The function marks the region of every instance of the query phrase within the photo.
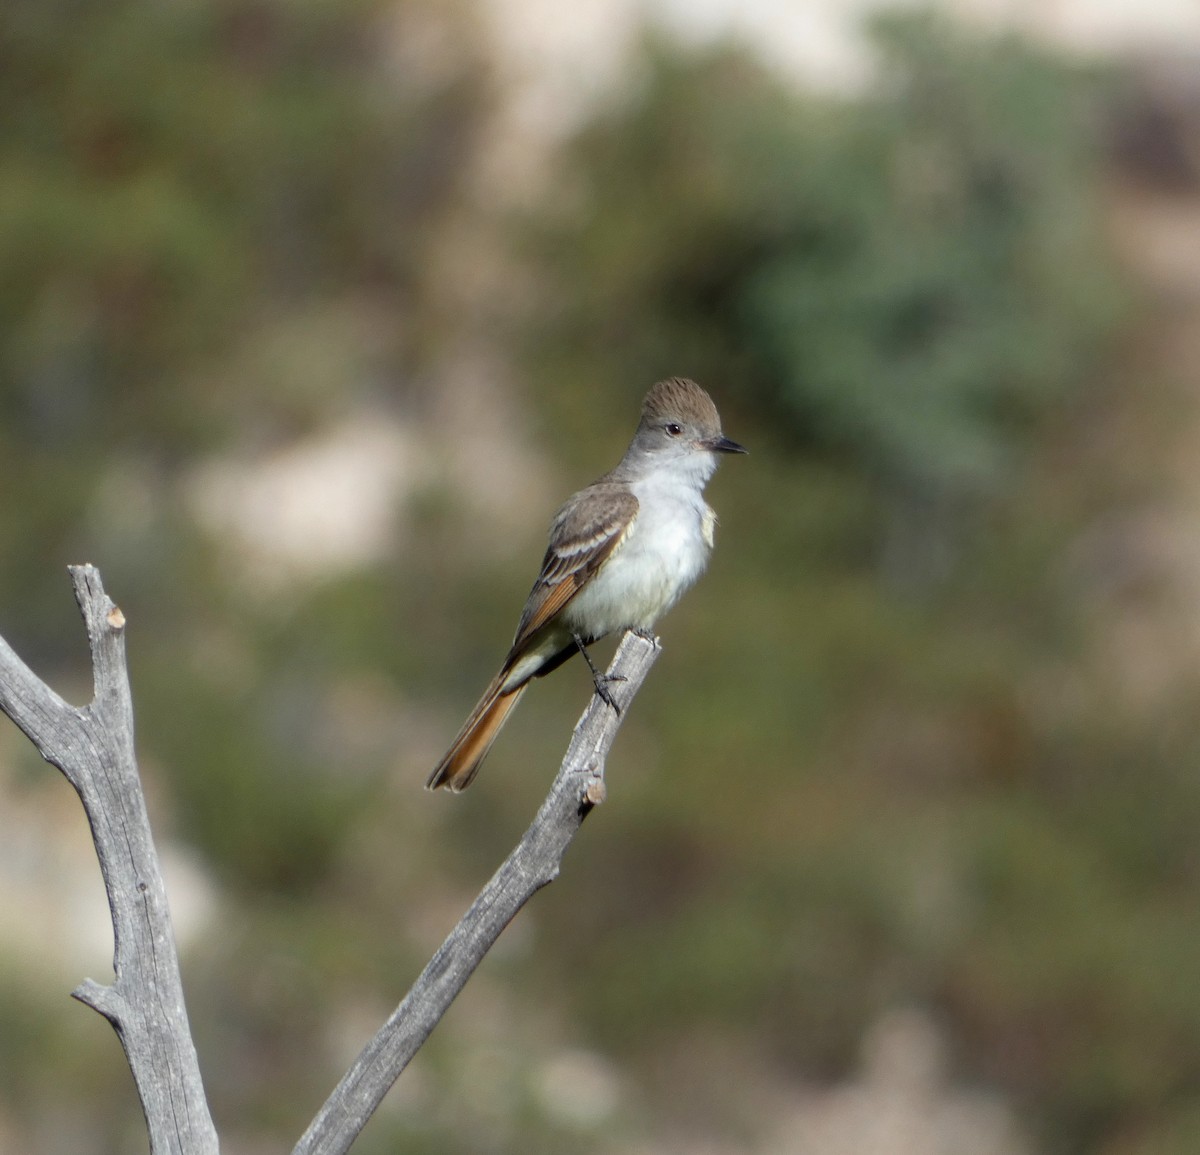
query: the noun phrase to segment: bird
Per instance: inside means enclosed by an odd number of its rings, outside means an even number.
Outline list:
[[[746,448],[724,436],[718,411],[708,393],[690,378],[674,377],[656,382],[645,396],[636,433],[618,466],[566,500],[551,520],[548,544],[539,573],[528,596],[512,644],[500,668],[425,785],[430,789],[464,790],[470,785],[503,725],[534,677],[546,676],[578,651],[584,656],[600,696],[616,709],[606,678],[592,663],[586,647],[612,632],[632,630],[649,637],[656,622],[703,573],[713,546],[716,514],[702,496],[722,454],[746,454]]]

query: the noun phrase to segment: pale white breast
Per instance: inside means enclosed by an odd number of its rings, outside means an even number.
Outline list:
[[[569,625],[583,633],[597,636],[628,628],[651,629],[657,620],[703,572],[710,554],[715,516],[703,498],[695,476],[670,472],[655,474],[630,485],[640,504],[637,519],[622,545],[568,607],[564,615]]]

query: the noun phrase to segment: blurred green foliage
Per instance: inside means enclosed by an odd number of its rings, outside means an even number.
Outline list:
[[[372,404],[427,416],[454,348],[475,342],[529,384],[527,416],[566,490],[611,466],[649,381],[683,371],[707,385],[751,457],[726,465],[711,489],[724,523],[711,572],[662,627],[668,650],[624,728],[610,767],[612,799],[574,845],[563,876],[508,933],[361,1142],[362,1151],[608,1151],[688,1127],[748,1136],[762,1070],[783,1084],[849,1076],[863,1032],[882,1010],[915,1002],[946,1026],[953,1078],[1004,1090],[1047,1152],[1181,1153],[1196,1132],[1200,1087],[1196,824],[1194,683],[1139,712],[1115,688],[1107,634],[1122,605],[1091,593],[1081,542],[1100,520],[1159,486],[1153,439],[1174,421],[1168,392],[1111,356],[1130,293],[1111,261],[1100,215],[1099,80],[1013,39],[981,38],[927,15],[881,22],[877,81],[854,98],[798,92],[739,48],[689,51],[649,38],[631,85],[563,147],[536,222],[503,218],[470,191],[495,85],[468,10],[430,0],[226,0],[211,4],[16,0],[0,20],[0,631],[43,672],[82,698],[86,673],[61,564],[92,559],[127,612],[142,756],[160,831],[193,847],[219,888],[219,920],[184,960],[189,1004],[214,1107],[233,1151],[291,1139],[530,818],[588,687],[571,667],[532,693],[467,797],[425,798],[417,787],[506,643],[556,494],[530,516],[528,555],[472,549],[470,517],[434,485],[417,494],[409,536],[385,562],[275,595],[236,579],[184,495],[189,470],[218,452],[248,459]],[[131,1149],[139,1123],[106,1026],[49,997],[15,964],[0,1007],[0,1116],[27,1145],[76,1155]],[[538,1104],[537,1073],[559,1046],[593,1046],[618,1064],[626,1096],[615,1118],[575,1129]],[[454,317],[434,279],[452,248],[519,266],[511,301]],[[1150,439],[1149,451],[1112,454],[1096,426],[1106,422]],[[88,1129],[55,1112],[66,1071]],[[26,772],[22,791],[62,788]]]
[[[0,522],[0,591],[7,601],[46,587],[38,576],[76,533],[97,467],[119,454],[130,455],[144,486],[165,486],[197,451],[231,444],[267,444],[328,420],[371,381],[346,381],[344,349],[327,367],[314,354],[286,361],[276,345],[298,346],[306,330],[333,344],[338,302],[404,316],[420,309],[426,250],[440,219],[457,205],[456,191],[485,105],[486,77],[475,65],[468,36],[448,68],[388,85],[389,70],[401,67],[403,15],[429,18],[421,4],[252,2],[180,3],[17,0],[6,8],[0,54],[0,330],[0,484],[15,514]],[[378,371],[413,359],[412,344],[392,335],[379,353]],[[172,575],[162,548],[133,567],[159,585]],[[21,547],[34,536],[44,544],[40,554]]]

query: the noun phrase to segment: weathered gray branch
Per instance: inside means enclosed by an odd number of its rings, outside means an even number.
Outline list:
[[[125,659],[123,612],[105,595],[98,571],[89,565],[69,569],[92,649],[94,700],[83,709],[70,705],[39,680],[0,636],[0,707],[30,739],[46,760],[60,769],[80,796],[90,824],[111,910],[114,933],[114,982],[109,987],[87,979],[73,995],[109,1019],[121,1040],[141,1098],[153,1155],[215,1155],[218,1146],[187,1021],[177,955],[163,884],[136,765],[132,705]],[[557,876],[564,853],[592,807],[605,799],[604,762],[622,719],[659,653],[657,642],[631,633],[622,638],[609,671],[611,692],[619,713],[595,695],[578,723],[551,791],[531,826],[426,967],[400,1005],[351,1066],[295,1148],[294,1155],[340,1155],[349,1149],[364,1125],[509,922],[534,893]]]
[[[92,703],[80,709],[69,704],[38,679],[0,637],[0,709],[16,723],[48,762],[58,767],[78,793],[90,824],[108,898],[114,931],[114,983],[106,986],[87,979],[73,995],[109,1019],[120,1038],[142,1102],[153,1155],[215,1155],[219,1147],[204,1093],[185,1008],[178,961],[165,892],[136,765],[133,736],[133,713],[125,659],[124,614],[105,594],[98,571],[87,565],[70,568],[76,599],[84,617],[92,655],[94,691]]]
[[[623,717],[659,652],[657,643],[629,632],[621,641],[609,671],[611,689],[620,714],[594,696],[575,729],[569,748],[548,796],[530,827],[422,972],[402,1002],[353,1063],[293,1151],[293,1155],[341,1155],[346,1152],[394,1082],[434,1028],[501,932],[534,893],[557,877],[563,855],[590,809],[605,798],[604,761]]]

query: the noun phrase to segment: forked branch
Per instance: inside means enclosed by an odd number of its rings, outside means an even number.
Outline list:
[[[94,683],[93,702],[79,709],[66,702],[35,676],[0,637],[0,708],[18,725],[47,761],[59,768],[80,796],[89,822],[107,893],[114,931],[114,981],[108,986],[87,979],[73,994],[110,1020],[125,1050],[146,1118],[152,1155],[215,1155],[219,1143],[204,1095],[199,1067],[186,1016],[177,954],[160,867],[151,832],[134,753],[132,704],[125,660],[124,614],[104,593],[99,573],[92,565],[70,567],[76,599],[84,617],[91,649]]]

